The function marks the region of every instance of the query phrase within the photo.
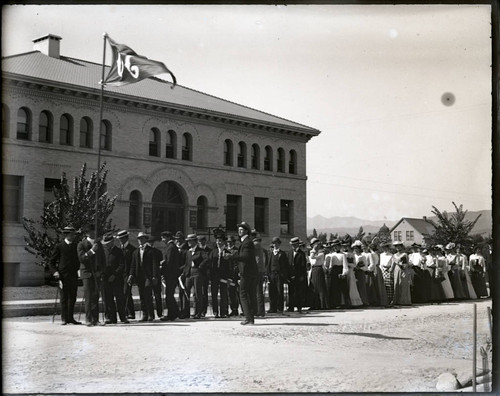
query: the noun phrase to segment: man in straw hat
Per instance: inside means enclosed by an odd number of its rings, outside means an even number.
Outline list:
[[[74,307],[77,296],[79,263],[77,249],[77,245],[75,242],[76,230],[72,227],[63,227],[65,228],[61,231],[65,239],[56,245],[49,260],[49,265],[55,279],[62,283],[60,305],[61,303],[61,315],[62,325],[71,324],[82,324],[73,318]]]
[[[305,253],[300,248],[300,239],[297,237],[293,237],[290,241],[292,249],[289,253],[288,260],[290,264],[289,279],[290,279],[289,286],[289,308],[292,312],[296,306],[298,311],[298,312],[302,314],[302,308],[305,304],[305,300],[307,288],[307,263]]]
[[[124,260],[123,281],[124,287],[123,291],[125,300],[125,311],[128,319],[135,319],[135,310],[134,303],[132,295],[132,287],[127,281],[130,274],[130,271],[133,253],[137,248],[129,242],[129,232],[126,230],[122,230],[117,233],[116,237],[120,243],[120,248],[123,252]]]

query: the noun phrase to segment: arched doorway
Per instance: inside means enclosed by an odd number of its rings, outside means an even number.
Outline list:
[[[152,201],[152,225],[151,234],[158,237],[162,231],[170,231],[174,233],[178,231],[184,232],[185,206],[185,195],[183,190],[177,183],[170,181],[166,181],[157,186],[153,194]]]

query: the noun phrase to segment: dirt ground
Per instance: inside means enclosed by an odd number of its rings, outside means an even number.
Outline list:
[[[59,318],[53,324],[48,316],[3,319],[3,392],[11,393],[190,392],[414,392],[436,391],[436,379],[442,372],[472,369],[472,302],[464,302],[403,308],[318,311],[305,314],[273,315],[256,321],[255,326],[240,326],[240,319],[223,319],[185,320],[172,322],[136,323],[94,327],[59,325]],[[486,343],[489,332],[487,312],[492,300],[477,301],[478,323],[478,348]],[[478,351],[478,367],[482,366]]]

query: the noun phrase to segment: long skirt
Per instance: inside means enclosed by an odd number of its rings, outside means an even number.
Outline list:
[[[469,296],[470,299],[476,299],[478,298],[476,294],[472,284],[470,275],[468,270],[467,269],[463,269],[465,270],[462,270],[465,277],[465,287],[467,288],[467,292]]]
[[[311,276],[311,282],[313,294],[313,300],[311,308],[314,309],[328,309],[328,301],[326,285],[325,280],[325,274],[323,268],[320,266],[313,266]]]
[[[365,271],[366,292],[369,305],[374,306],[379,306],[380,302],[376,287],[375,273],[371,271]]]
[[[353,307],[362,306],[363,304],[362,300],[361,300],[357,286],[356,278],[354,274],[354,270],[350,267],[347,276],[347,280],[349,289],[349,293],[350,305]]]
[[[425,303],[429,301],[430,281],[429,272],[418,267],[415,266],[413,267],[414,273],[413,285],[411,289],[411,297],[413,303]]]
[[[380,306],[384,306],[383,307],[387,306],[389,302],[388,299],[384,282],[383,272],[377,264],[376,269],[374,274],[375,278],[375,284],[376,290],[378,297]]]
[[[367,295],[366,284],[365,275],[365,271],[356,269],[354,269],[354,273],[355,275],[358,292],[363,303],[363,305],[369,305],[369,303]]]
[[[381,267],[382,272],[383,276],[386,293],[389,305],[393,303],[394,291],[394,276],[392,272],[391,274],[390,268],[387,268]]]
[[[461,270],[458,268],[452,268],[448,273],[449,278],[451,283],[451,286],[453,290],[454,298],[458,300],[466,299],[466,296],[463,287],[461,276]],[[452,266],[455,267],[457,266]]]
[[[484,272],[475,271],[471,271],[470,275],[472,284],[478,298],[483,297],[487,297],[488,293],[486,285],[485,276]]]
[[[394,276],[394,305],[412,305],[411,296],[411,287],[413,274],[413,270],[410,268],[401,269],[399,265],[395,267]]]
[[[429,274],[430,278],[430,284],[429,301],[434,302],[440,302],[446,299],[442,284],[442,280],[445,278],[439,279],[437,277],[437,269],[432,267],[428,267],[427,270]]]
[[[331,271],[330,301],[331,308],[335,308],[344,305],[348,306],[350,303],[344,304],[341,302],[345,301],[349,301],[349,297],[348,286],[347,280],[339,278],[343,271],[342,266],[332,266]]]
[[[447,300],[449,300],[454,299],[454,295],[452,285],[449,278],[448,273],[449,272],[444,271],[443,275],[443,279],[441,282],[441,286],[442,286],[446,301]]]

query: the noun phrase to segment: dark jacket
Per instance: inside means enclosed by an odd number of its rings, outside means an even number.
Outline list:
[[[112,275],[113,275],[121,281],[123,280],[123,273],[125,264],[124,259],[124,255],[121,249],[116,246],[112,246],[108,253],[106,252],[106,248],[103,248],[105,253],[106,261],[104,273],[104,276],[106,280]]]
[[[92,246],[91,242],[85,239],[79,243],[77,247],[78,256],[80,264],[80,278],[85,279],[91,278],[94,273],[99,280],[103,275],[106,263],[103,248],[100,242],[98,242],[98,247],[97,251],[93,254],[88,252],[91,250]]]
[[[232,259],[238,263],[238,268],[240,277],[258,277],[258,269],[257,264],[255,258],[255,247],[250,237],[246,237],[240,245],[237,254]]]
[[[158,279],[160,274],[158,256],[154,249],[147,244],[144,250],[142,262],[140,255],[140,248],[137,248],[134,252],[132,258],[132,262],[130,271],[130,275],[132,275],[138,283],[147,280],[151,281],[154,278]]]
[[[280,249],[276,258],[273,251],[271,250],[268,257],[267,264],[267,274],[269,277],[274,270],[272,268],[273,260],[278,260],[278,268],[277,270],[282,280],[287,280],[289,277],[289,261],[285,252]]]
[[[177,279],[181,273],[180,266],[181,268],[181,254],[178,249],[173,239],[166,244],[166,248],[163,263],[161,267],[161,273],[166,281],[177,281]]]
[[[228,258],[231,253],[227,249],[223,249],[222,255],[219,259],[219,249],[217,248],[211,251],[209,255],[210,278],[215,280],[218,279],[226,279],[231,278],[230,263]]]
[[[201,275],[206,275],[208,267],[208,256],[205,251],[198,246],[196,246],[193,251],[191,249],[187,250],[185,260],[185,264],[183,274],[186,277]]]
[[[74,242],[68,245],[64,240],[62,242],[58,243],[55,247],[49,260],[49,266],[52,273],[59,272],[61,278],[70,277],[78,277],[77,272],[80,265],[78,257],[77,248],[77,244]]]
[[[124,264],[123,275],[124,279],[127,279],[130,274],[130,270],[132,262],[133,253],[136,249],[136,247],[128,242],[127,246],[123,249],[121,249],[123,253],[124,257]]]
[[[299,248],[294,258],[294,250],[290,251],[288,255],[289,263],[290,263],[289,270],[290,268],[289,274],[289,278],[296,277],[294,278],[298,279],[302,278],[307,279],[307,262],[305,253]]]

